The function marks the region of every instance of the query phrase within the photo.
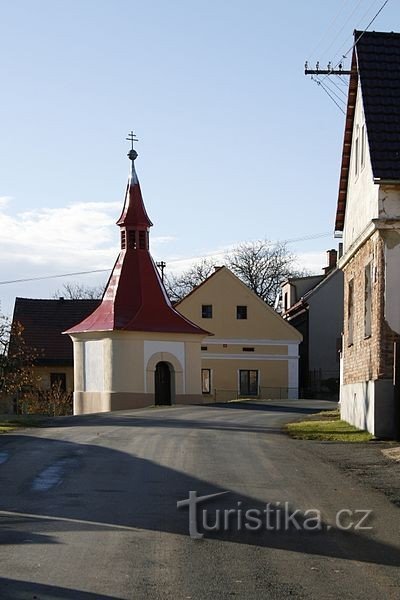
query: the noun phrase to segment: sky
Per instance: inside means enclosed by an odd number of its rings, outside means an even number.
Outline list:
[[[320,0],[276,2],[268,0],[154,0],[67,0],[2,2],[0,17],[1,126],[0,153],[0,311],[11,314],[15,297],[52,297],[68,280],[91,286],[107,280],[107,272],[11,284],[4,281],[111,268],[118,253],[119,233],[115,223],[121,210],[129,168],[127,134],[132,128],[138,136],[136,166],[147,210],[154,224],[150,235],[153,258],[166,261],[169,272],[178,272],[200,257],[209,256],[220,263],[226,250],[241,242],[260,239],[288,241],[288,248],[298,256],[298,266],[319,274],[326,263],[325,251],[339,244],[333,235],[342,145],[347,78],[320,79],[325,88],[304,75],[304,61],[336,64],[353,45],[352,30],[366,28],[385,0]],[[394,0],[390,0],[369,29],[380,31],[396,30],[400,9]]]

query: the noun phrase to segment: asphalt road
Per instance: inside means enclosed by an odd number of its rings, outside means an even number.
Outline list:
[[[285,401],[265,403],[159,408],[64,419],[46,428],[20,431],[0,437],[0,599],[173,599],[268,598],[347,599],[400,599],[400,511],[380,493],[367,488],[322,459],[313,450],[313,443],[293,441],[280,432],[282,423],[331,404],[325,402]],[[188,507],[177,508],[177,502],[189,498],[189,491],[202,495],[229,492],[198,504],[196,528],[204,539],[190,539]],[[373,511],[363,525],[373,529],[355,529],[354,524],[364,515],[356,510]],[[205,530],[202,517],[209,529],[218,524],[218,530]]]

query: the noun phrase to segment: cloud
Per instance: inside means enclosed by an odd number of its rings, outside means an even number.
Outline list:
[[[0,196],[0,208],[5,207],[12,199],[12,197],[10,196]]]
[[[94,269],[111,268],[118,252],[118,228],[114,225],[121,207],[120,202],[89,202],[72,203],[64,207],[34,209],[12,215],[5,209],[10,199],[4,196],[0,200],[0,262],[3,268],[18,264],[17,276],[29,276],[31,267],[38,273],[48,272],[52,273]],[[151,239],[156,245],[171,242],[172,237],[165,236]]]

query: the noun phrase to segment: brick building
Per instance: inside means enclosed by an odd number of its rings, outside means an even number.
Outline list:
[[[394,381],[394,343],[399,339],[400,325],[400,66],[400,33],[356,32],[349,89],[335,230],[343,235],[343,254],[338,264],[344,274],[344,326],[340,397],[342,418],[358,427],[367,429],[378,437],[394,437],[398,430]]]

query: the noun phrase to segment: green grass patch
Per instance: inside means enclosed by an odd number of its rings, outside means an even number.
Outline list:
[[[324,411],[311,416],[305,420],[298,422],[290,423],[286,425],[286,430],[290,436],[296,439],[328,441],[355,442],[364,442],[372,440],[373,436],[368,431],[360,430],[346,422],[341,420],[338,409],[333,411]]]
[[[0,419],[0,433],[6,433],[13,430],[21,428],[32,427],[40,427],[43,421],[43,417],[36,415],[26,415],[18,417],[11,415],[8,417],[3,415]]]

